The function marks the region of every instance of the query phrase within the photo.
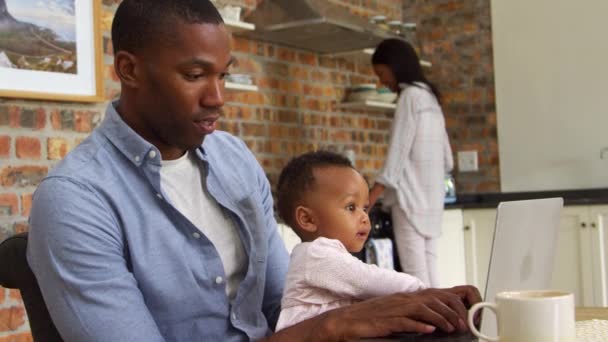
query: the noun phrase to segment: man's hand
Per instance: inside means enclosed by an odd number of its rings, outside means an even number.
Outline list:
[[[337,340],[345,340],[366,337],[384,336],[397,332],[412,332],[431,333],[437,328],[447,332],[459,331],[463,332],[468,330],[467,323],[467,308],[482,300],[478,290],[471,286],[460,286],[449,289],[428,289],[416,292],[397,294],[373,299],[328,312],[327,318],[330,322],[328,336],[337,336]]]
[[[267,341],[342,341],[355,340],[360,338],[385,336],[399,332],[410,332],[431,333],[438,328],[446,332],[467,331],[467,309],[472,305],[481,301],[481,296],[475,287],[466,285],[454,287],[449,289],[427,289],[410,293],[403,293],[371,299],[327,312],[319,316],[299,323],[265,339]]]

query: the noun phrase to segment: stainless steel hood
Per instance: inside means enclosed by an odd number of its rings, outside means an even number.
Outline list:
[[[362,50],[362,49],[374,47],[384,39],[398,36],[388,31],[380,29],[363,18],[350,13],[347,8],[331,3],[327,0],[263,0],[253,12],[253,13],[245,18],[246,21],[255,24],[256,30],[239,33],[253,39],[265,41],[325,54],[331,54]]]

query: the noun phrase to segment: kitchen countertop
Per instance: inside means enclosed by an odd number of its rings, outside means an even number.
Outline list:
[[[532,199],[556,197],[562,197],[564,200],[564,205],[581,205],[604,204],[608,204],[608,188],[598,188],[594,189],[581,189],[565,190],[543,191],[519,192],[487,193],[463,194],[457,194],[457,201],[454,203],[446,204],[445,209],[452,209],[496,208],[499,202]]]

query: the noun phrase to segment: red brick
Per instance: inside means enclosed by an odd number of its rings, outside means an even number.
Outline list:
[[[29,193],[27,194],[22,194],[21,197],[21,214],[26,217],[28,217],[31,209],[32,199],[32,195],[34,194]]]
[[[24,307],[14,306],[12,307],[0,309],[0,332],[14,331],[21,327],[26,321],[25,316],[26,315]]]
[[[243,123],[242,126],[243,130],[242,134],[245,136],[265,137],[266,135],[266,128],[264,124],[247,123]]]
[[[69,150],[69,146],[67,140],[63,138],[47,138],[47,159],[52,160],[60,160],[64,158],[67,154]]]
[[[51,127],[56,130],[58,130],[62,128],[62,124],[61,115],[59,111],[57,110],[53,110],[50,115],[50,117]]]
[[[6,295],[6,289],[0,286],[0,305],[5,301]]]
[[[88,111],[78,111],[74,113],[74,127],[77,132],[81,132],[86,133],[91,132],[93,127],[92,119],[93,117],[93,113]]]
[[[277,50],[277,57],[280,61],[287,62],[294,62],[296,58],[296,55],[293,49],[281,47],[280,46]]]
[[[22,232],[27,232],[29,228],[29,225],[27,221],[22,221],[20,222],[16,222],[14,225],[14,230],[15,234],[24,233]]]
[[[14,127],[15,128],[20,127],[19,120],[21,109],[20,107],[14,106],[9,106],[9,123],[10,127]]]
[[[1,337],[0,338],[0,342],[32,342],[33,340],[31,333],[27,332],[23,332],[25,333],[21,333],[11,334],[7,336]]]
[[[120,80],[115,71],[114,65],[104,65],[105,74],[105,78],[108,79],[109,79],[115,82],[120,82]]]
[[[9,186],[18,186],[22,187],[31,186],[37,186],[46,175],[48,171],[48,168],[44,166],[23,166],[13,167],[9,166],[0,170],[0,185],[8,187]]]
[[[290,78],[296,80],[300,82],[309,80],[309,71],[312,70],[310,67],[292,66],[289,69]]]
[[[20,301],[22,301],[22,299],[20,291],[16,289],[9,289],[9,298],[13,300]]]
[[[248,39],[237,37],[233,37],[232,41],[232,45],[233,51],[240,52],[249,53],[250,51],[250,42]]]
[[[18,214],[18,198],[16,194],[12,193],[5,193],[0,195],[0,217],[5,216],[10,216]]]
[[[15,142],[16,150],[16,156],[20,159],[40,159],[41,153],[41,144],[39,139],[35,137],[17,137]]]
[[[10,136],[0,136],[0,158],[7,158],[10,156],[11,138]]]
[[[317,56],[316,54],[308,53],[299,53],[298,56],[298,60],[300,63],[312,66],[316,66],[317,64]]]

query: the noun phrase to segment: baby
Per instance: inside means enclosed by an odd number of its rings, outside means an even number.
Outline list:
[[[348,159],[336,153],[325,151],[305,153],[291,160],[280,174],[278,185],[278,211],[282,219],[293,228],[302,241],[292,251],[282,302],[282,309],[277,323],[276,332],[329,310],[374,297],[401,292],[410,292],[426,288],[420,280],[410,275],[364,263],[350,254],[361,251],[371,229],[368,213],[369,191],[367,182],[359,172],[355,170]]]

